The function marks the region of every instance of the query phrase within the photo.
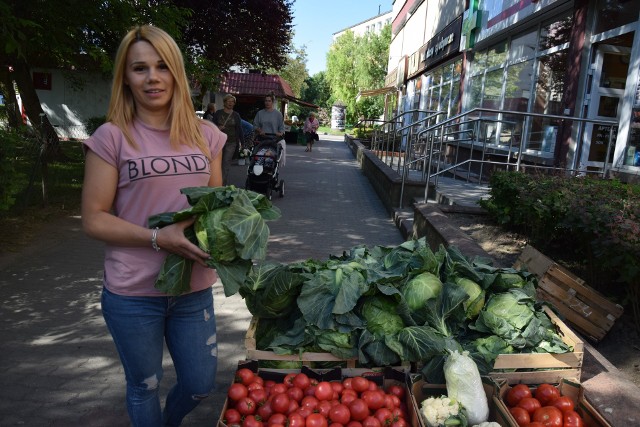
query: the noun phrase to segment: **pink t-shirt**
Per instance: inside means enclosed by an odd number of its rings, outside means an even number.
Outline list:
[[[178,211],[189,207],[186,197],[179,190],[186,187],[207,186],[210,178],[210,165],[206,157],[196,148],[184,146],[178,151],[172,148],[169,141],[169,130],[157,130],[136,120],[130,127],[131,135],[138,145],[137,149],[130,146],[120,129],[108,122],[99,127],[93,135],[84,142],[85,146],[118,170],[119,180],[112,210],[115,215],[132,223],[147,227],[149,216],[159,213]],[[156,252],[149,243],[148,247],[125,247],[106,244],[104,284],[107,289],[116,294],[134,296],[156,296],[165,295],[153,287],[167,253],[163,250]],[[215,270],[194,264],[191,281],[191,291],[198,291],[211,286],[218,279]],[[210,148],[212,159],[220,152],[226,140],[226,135],[212,125],[202,123],[201,128]]]

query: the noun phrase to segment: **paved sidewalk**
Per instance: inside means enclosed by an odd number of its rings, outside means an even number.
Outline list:
[[[0,361],[0,426],[116,427],[129,425],[124,402],[124,378],[116,352],[101,315],[99,302],[102,268],[102,244],[86,237],[81,231],[79,218],[67,218],[46,228],[32,246],[13,256],[0,257],[0,339],[2,346]],[[325,259],[331,254],[338,255],[357,244],[378,245],[398,245],[403,239],[341,138],[322,136],[311,153],[304,152],[304,145],[287,145],[287,163],[280,171],[285,182],[285,197],[274,196],[273,202],[282,210],[282,219],[270,223],[269,258],[281,262],[292,262],[310,258]],[[219,348],[218,391],[198,407],[184,422],[183,426],[215,426],[237,362],[244,357],[244,337],[251,317],[242,299],[237,296],[225,298],[218,283],[214,288]],[[232,183],[243,188],[246,175],[246,166],[233,166]],[[176,377],[166,356],[162,396]]]

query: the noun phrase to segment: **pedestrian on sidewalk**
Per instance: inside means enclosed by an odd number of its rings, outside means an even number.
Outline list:
[[[319,122],[316,118],[315,112],[311,112],[306,120],[305,119],[303,130],[307,143],[307,147],[305,151],[310,152],[312,151],[313,142],[314,143],[318,136],[317,131],[319,127]]]
[[[223,97],[223,102],[224,108],[215,112],[213,122],[217,125],[219,129],[227,135],[227,139],[223,150],[222,167],[223,185],[228,185],[228,180],[229,172],[234,155],[239,151],[239,147],[243,139],[243,132],[241,124],[241,117],[234,109],[236,99],[232,94],[228,94]]]
[[[214,118],[214,114],[216,113],[216,108],[215,103],[209,103],[207,107],[207,109],[203,116],[204,119],[213,122]]]
[[[215,385],[217,362],[216,326],[211,286],[217,279],[215,271],[206,267],[205,260],[210,256],[185,237],[184,230],[193,223],[192,219],[157,229],[148,229],[148,216],[169,211],[178,211],[189,206],[186,197],[179,192],[181,188],[199,186],[218,186],[222,185],[221,158],[226,136],[209,121],[198,119],[194,112],[182,56],[176,42],[165,32],[155,26],[137,26],[125,35],[117,52],[107,122],[83,143],[86,150],[85,173],[82,197],[82,222],[84,231],[91,237],[106,242],[102,302],[103,315],[120,357],[126,380],[126,403],[132,426],[179,426],[185,416],[206,398]],[[165,259],[170,252],[195,261],[191,274],[191,291],[179,296],[167,296],[153,287]],[[177,384],[170,389],[163,410],[160,405],[159,386],[162,376],[163,346],[166,342],[177,374]]]

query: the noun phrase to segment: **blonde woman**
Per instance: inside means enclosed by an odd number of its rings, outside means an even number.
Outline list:
[[[204,261],[210,256],[185,238],[184,231],[194,220],[189,220],[159,229],[149,229],[147,219],[152,214],[180,210],[188,206],[186,198],[180,192],[180,188],[198,186],[218,186],[222,184],[221,155],[226,136],[211,123],[197,118],[190,97],[190,90],[181,53],[174,40],[163,30],[150,26],[138,26],[126,34],[117,51],[107,122],[85,141],[86,161],[82,200],[82,223],[86,234],[106,243],[102,299],[102,312],[122,362],[126,381],[126,402],[132,426],[179,426],[182,420],[214,388],[217,365],[216,327],[211,286],[217,279],[215,271],[206,267]],[[195,261],[191,274],[191,292],[170,298],[153,287],[165,258],[170,252]],[[172,357],[177,375],[177,384],[169,391],[164,409],[160,406],[159,385],[162,378],[163,346],[165,342]]]

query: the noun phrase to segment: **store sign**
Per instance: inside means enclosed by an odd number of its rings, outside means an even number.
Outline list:
[[[428,68],[432,65],[458,53],[460,45],[460,40],[462,24],[462,16],[459,16],[433,38],[426,43],[423,55],[422,56],[423,68]]]

